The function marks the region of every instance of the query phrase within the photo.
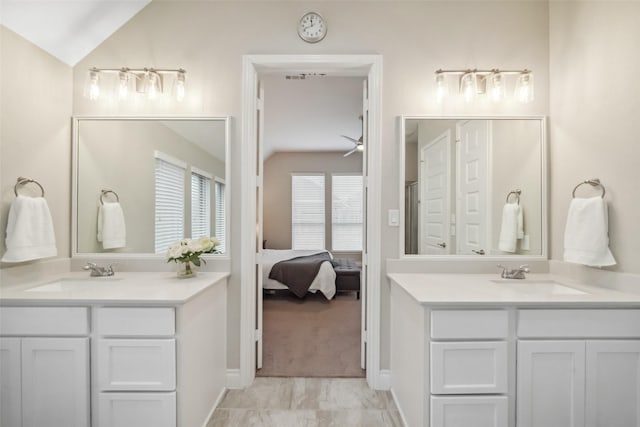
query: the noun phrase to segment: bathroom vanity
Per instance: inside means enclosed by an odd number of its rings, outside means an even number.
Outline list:
[[[4,288],[0,299],[1,403],[1,426],[117,427],[122,426],[192,427],[204,425],[225,390],[226,356],[226,290],[228,273],[201,273],[195,278],[178,280],[173,273],[119,273],[113,277],[88,278],[87,273],[73,273],[61,278]]]
[[[640,426],[640,295],[625,293],[599,287],[584,286],[552,275],[530,275],[526,280],[506,280],[483,274],[389,274],[391,285],[391,355],[392,391],[407,426],[454,427],[561,426],[565,427]]]

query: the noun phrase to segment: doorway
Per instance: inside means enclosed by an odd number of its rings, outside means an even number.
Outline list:
[[[240,387],[250,384],[255,376],[255,363],[261,337],[261,332],[258,323],[257,286],[261,279],[260,264],[261,231],[259,227],[261,219],[260,204],[262,180],[258,134],[260,130],[262,101],[259,95],[259,74],[267,72],[302,73],[342,73],[367,77],[368,94],[366,123],[363,127],[367,148],[364,154],[363,169],[366,210],[369,214],[365,226],[362,269],[363,284],[366,290],[362,296],[366,309],[366,315],[363,319],[363,334],[368,384],[373,388],[388,388],[388,378],[382,376],[379,367],[380,293],[380,179],[380,117],[382,61],[380,55],[337,55],[333,56],[315,55],[248,55],[243,58],[243,92],[242,145],[241,150],[242,168],[241,261],[241,310]]]

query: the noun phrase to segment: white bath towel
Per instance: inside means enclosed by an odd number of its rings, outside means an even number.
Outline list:
[[[126,246],[126,229],[123,211],[119,202],[107,202],[100,206],[98,214],[97,237],[98,241],[103,243],[103,249],[112,249],[121,248]]]
[[[2,258],[2,262],[20,262],[56,256],[57,252],[52,217],[46,200],[42,197],[29,197],[18,195],[12,203],[9,212],[6,233],[6,252]]]
[[[606,203],[600,196],[590,198],[573,198],[568,211],[564,240],[564,261],[598,267],[615,265],[616,262],[609,248],[608,227],[608,216]]]
[[[498,248],[504,252],[515,253],[517,246],[517,240],[522,239],[524,235],[523,226],[523,216],[522,209],[518,203],[506,203],[503,208],[502,221]]]

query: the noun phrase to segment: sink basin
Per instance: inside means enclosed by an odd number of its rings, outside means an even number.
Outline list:
[[[585,295],[587,292],[570,287],[551,280],[530,280],[526,279],[522,280],[515,280],[504,279],[500,280],[492,280],[492,282],[509,288],[530,296],[559,295]]]
[[[66,278],[57,280],[30,288],[25,290],[25,292],[68,292],[94,288],[97,286],[111,285],[115,282],[122,280],[122,278],[108,277],[91,277],[87,278],[73,278],[75,279]]]

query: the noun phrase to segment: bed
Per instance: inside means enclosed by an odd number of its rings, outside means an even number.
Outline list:
[[[322,253],[328,254],[328,260],[321,263],[319,270],[309,287],[308,291],[313,293],[320,291],[329,300],[333,298],[336,292],[336,273],[331,262],[333,257],[329,251],[323,250],[288,250],[264,249],[262,252],[262,269],[263,289],[272,290],[278,290],[289,289],[288,286],[278,281],[269,278],[272,267],[277,263],[281,261],[290,260],[294,258]]]

